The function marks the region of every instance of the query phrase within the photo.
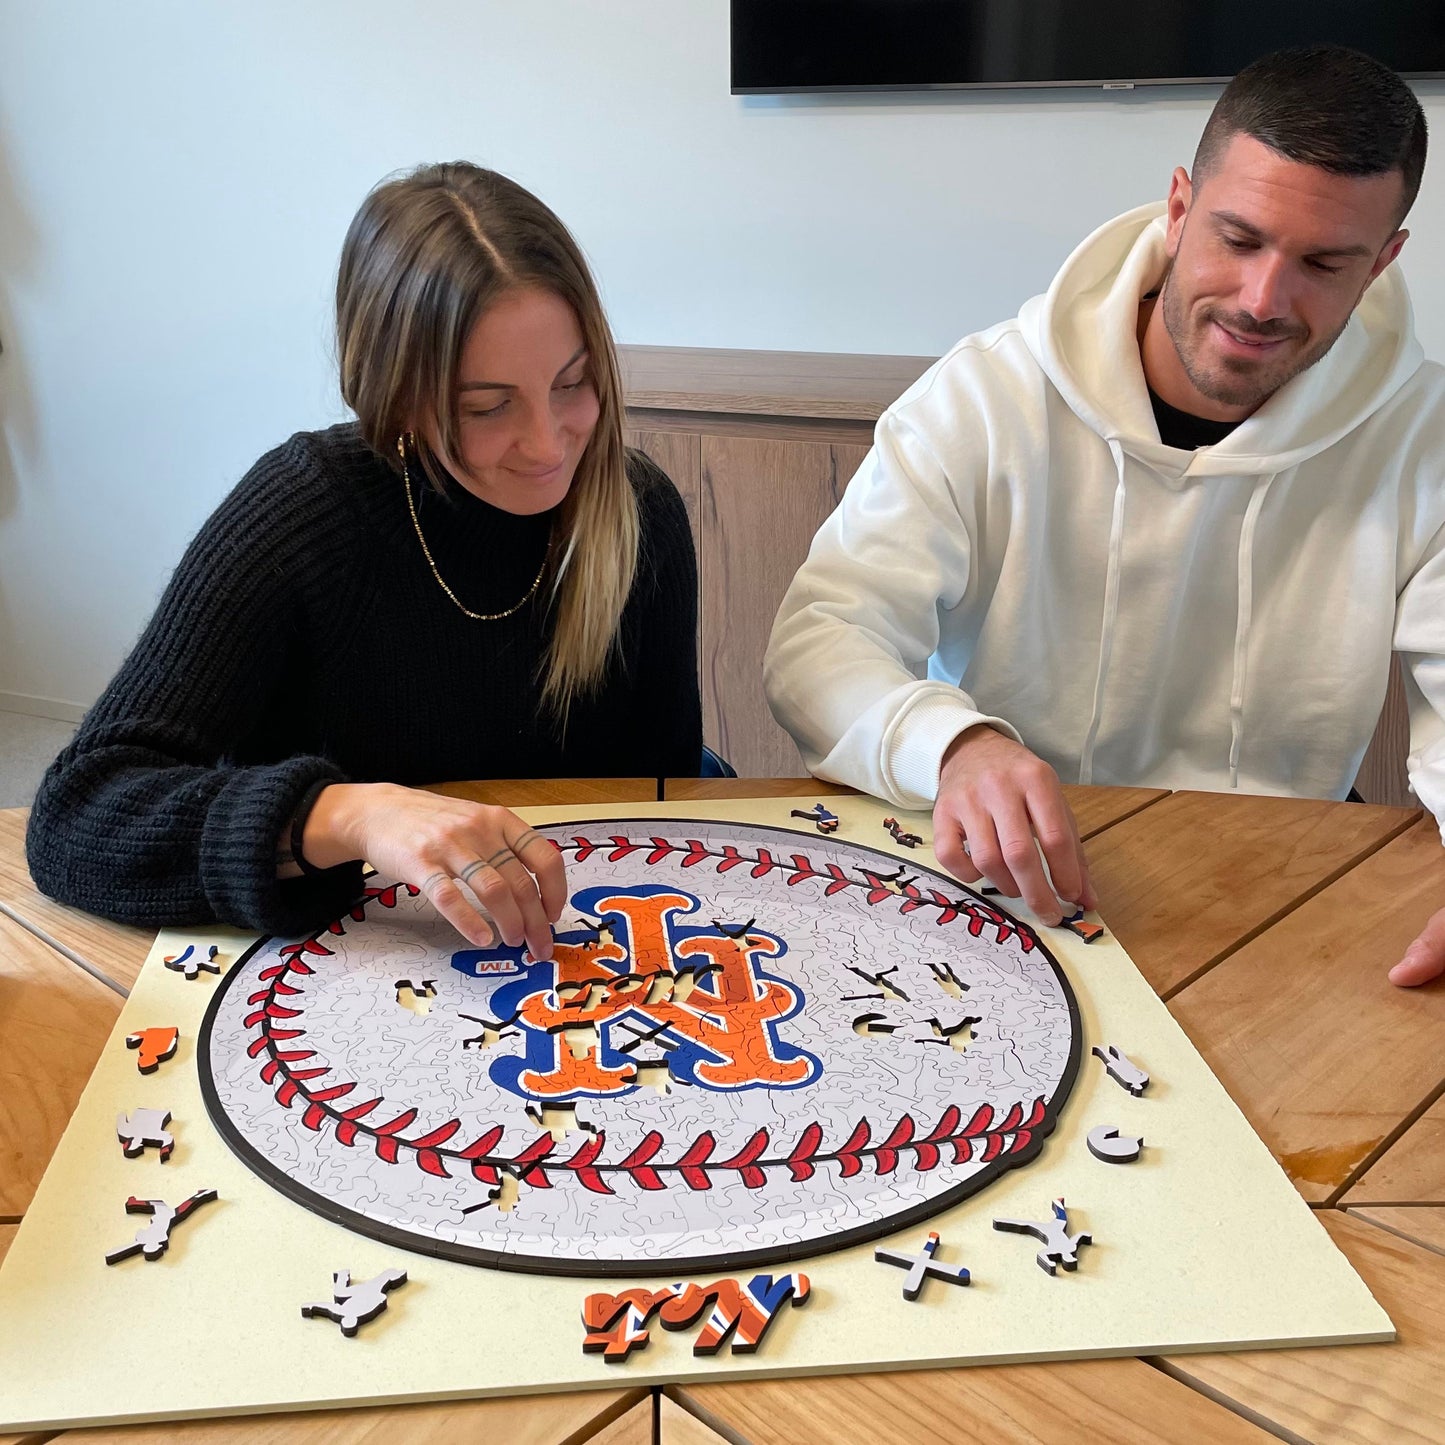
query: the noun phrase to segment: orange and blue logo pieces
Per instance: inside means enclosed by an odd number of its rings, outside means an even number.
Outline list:
[[[784,955],[787,944],[763,930],[687,922],[701,908],[696,896],[660,885],[627,889],[593,888],[578,894],[576,906],[602,920],[600,929],[558,935],[551,962],[539,963],[511,949],[525,965],[525,975],[500,987],[492,996],[492,1011],[524,1034],[523,1056],[498,1059],[490,1070],[494,1083],[528,1099],[549,1101],[620,1096],[637,1087],[636,1065],[621,1048],[643,1032],[668,1049],[669,1070],[678,1081],[717,1091],[805,1087],[821,1077],[823,1066],[817,1056],[783,1041],[778,1027],[804,1007],[804,993],[794,984],[765,972],[764,961]],[[576,1054],[564,1035],[571,1028],[596,1028],[601,1046]],[[453,960],[464,972],[479,972],[488,960],[469,953]],[[672,985],[690,973],[692,986],[684,995]]]

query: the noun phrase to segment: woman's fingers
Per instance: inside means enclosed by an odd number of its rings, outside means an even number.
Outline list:
[[[504,843],[484,858],[457,859],[455,876],[467,886],[489,912],[506,943],[514,947],[524,941],[535,959],[549,959],[552,955],[552,933],[533,876],[508,845]]]
[[[490,916],[478,910],[446,870],[437,869],[425,877],[417,886],[432,905],[459,933],[476,947],[489,948],[499,942],[499,931]]]
[[[524,827],[521,832],[508,838],[508,843],[514,853],[530,871],[534,877],[547,918],[553,924],[559,919],[567,900],[566,876],[561,854],[555,845],[530,827]]]

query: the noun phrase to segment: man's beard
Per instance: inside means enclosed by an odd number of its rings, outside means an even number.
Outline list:
[[[1299,335],[1299,330],[1279,321],[1261,322],[1247,313],[1230,313],[1211,308],[1200,315],[1197,329],[1193,327],[1184,302],[1173,282],[1172,269],[1164,281],[1160,297],[1165,327],[1188,378],[1198,392],[1209,400],[1228,406],[1256,409],[1276,391],[1323,358],[1338,340],[1349,320],[1348,314],[1337,330],[1311,349],[1270,362],[1251,363],[1245,358],[1224,357],[1216,370],[1206,370],[1200,359],[1199,333],[1216,322],[1237,334],[1271,338]]]

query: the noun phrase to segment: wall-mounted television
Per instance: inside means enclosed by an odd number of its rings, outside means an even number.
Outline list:
[[[1135,85],[1225,81],[1262,54],[1287,46],[1323,42],[1343,44],[1365,51],[1409,78],[1445,78],[1445,0],[731,0],[731,72],[733,93],[1067,86],[1129,88]]]

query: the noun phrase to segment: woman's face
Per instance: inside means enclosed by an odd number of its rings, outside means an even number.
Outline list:
[[[455,479],[475,496],[511,514],[530,515],[553,508],[564,499],[599,416],[600,407],[580,323],[571,305],[551,292],[531,285],[507,292],[482,314],[465,342],[458,371],[461,454],[456,460]]]

